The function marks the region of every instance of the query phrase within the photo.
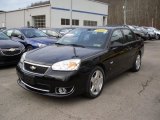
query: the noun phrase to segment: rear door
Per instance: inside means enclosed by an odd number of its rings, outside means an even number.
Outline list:
[[[137,52],[140,40],[137,40],[134,34],[131,30],[127,29],[122,29],[122,30],[124,37],[124,44],[123,42],[124,46],[124,51],[125,55],[124,59],[126,59],[126,65],[124,66],[125,68],[123,69],[127,69],[131,68],[131,67],[136,56],[136,54],[138,51]]]

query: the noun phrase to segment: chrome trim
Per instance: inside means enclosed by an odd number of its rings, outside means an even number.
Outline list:
[[[21,84],[22,83],[26,86],[35,90],[46,92],[49,92],[49,90],[41,89],[33,87],[27,84],[21,80]]]
[[[49,68],[51,66],[42,65],[29,62],[25,61],[22,63],[23,65],[22,64],[23,68],[22,67],[23,71],[24,71],[30,74],[38,75],[42,76],[46,73],[42,74],[38,73],[29,71],[25,69],[24,64],[25,63],[32,65],[43,67]],[[46,71],[47,71],[47,70],[46,69]]]
[[[49,68],[51,66],[46,65],[42,65],[38,64],[25,61],[23,62],[25,63],[37,66]]]
[[[71,90],[65,94],[63,94],[57,93],[56,89],[59,88],[63,88],[63,87],[56,87],[55,90],[55,94],[58,95],[65,95],[72,94],[74,92],[75,88],[74,85]],[[68,88],[69,87],[65,87],[64,88]]]
[[[11,55],[7,55],[2,52],[5,51],[3,52],[8,51],[11,49],[0,49],[2,55],[7,56],[13,56],[21,54],[23,50],[20,48],[15,48],[15,50],[19,50],[21,51],[17,54]],[[11,51],[10,50],[10,52],[11,52]]]

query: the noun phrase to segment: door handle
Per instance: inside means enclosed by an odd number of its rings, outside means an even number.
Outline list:
[[[116,50],[117,48],[118,47],[115,47],[111,48],[111,50]]]

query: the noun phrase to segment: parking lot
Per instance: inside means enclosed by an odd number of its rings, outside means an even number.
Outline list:
[[[28,92],[23,89],[17,85],[17,78],[15,68],[15,66],[2,68],[0,70],[0,120],[159,120],[160,118],[160,73],[159,75],[160,67],[160,53],[159,55],[160,47],[160,41],[146,41],[145,44],[145,53],[143,58],[141,71],[137,73],[133,73],[129,71],[121,75],[115,79],[109,81],[105,86],[101,96],[96,99],[91,100],[81,96],[70,98],[57,99],[57,98],[43,96]]]

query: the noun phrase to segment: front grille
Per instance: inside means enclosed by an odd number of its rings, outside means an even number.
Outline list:
[[[20,48],[11,48],[9,49],[3,49],[1,50],[2,54],[6,56],[10,56],[19,55],[21,52]]]
[[[47,66],[43,66],[30,63],[24,62],[24,69],[28,71],[33,73],[44,74],[47,70],[49,67]]]

